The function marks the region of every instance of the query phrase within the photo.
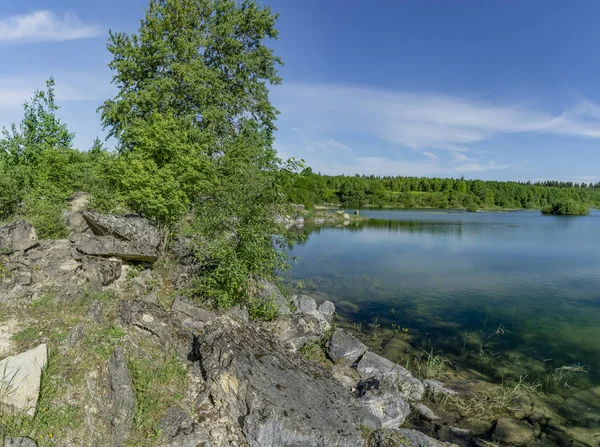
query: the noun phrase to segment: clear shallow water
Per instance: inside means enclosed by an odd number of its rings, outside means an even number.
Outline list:
[[[494,352],[498,357],[514,363],[516,353],[533,362],[520,368],[521,373],[536,367],[554,368],[565,365],[579,364],[588,366],[590,380],[600,384],[600,211],[593,211],[588,217],[544,216],[536,211],[474,213],[428,210],[365,210],[360,212],[370,220],[344,227],[306,228],[304,241],[295,245],[291,255],[300,257],[292,268],[292,276],[326,294],[336,302],[339,314],[345,320],[366,327],[375,320],[384,328],[394,324],[409,328],[410,332],[421,344],[446,352],[468,349]]]

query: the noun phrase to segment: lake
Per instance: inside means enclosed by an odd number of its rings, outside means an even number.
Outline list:
[[[407,329],[411,345],[468,361],[475,366],[494,363],[493,371],[485,371],[496,379],[511,374],[516,377],[573,365],[584,366],[587,372],[572,380],[600,384],[600,211],[593,210],[589,216],[544,216],[538,211],[468,213],[461,211],[435,210],[361,210],[361,214],[370,220],[339,227],[307,227],[302,230],[304,238],[293,247],[292,256],[298,257],[291,270],[292,279],[311,292],[321,293],[335,302],[341,322],[360,331]],[[490,361],[474,361],[479,356]]]

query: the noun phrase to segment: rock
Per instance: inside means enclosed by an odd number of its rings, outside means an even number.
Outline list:
[[[104,310],[104,303],[98,301],[94,301],[91,305],[88,312],[87,317],[90,320],[98,324],[104,324],[105,320],[103,312]]]
[[[564,404],[567,411],[572,419],[583,424],[580,425],[587,425],[590,423],[595,423],[600,424],[600,386],[592,388],[575,393],[574,395],[565,400]]]
[[[528,443],[532,440],[534,433],[534,427],[525,422],[507,418],[500,418],[497,422],[496,426],[492,435],[493,440],[517,446],[525,446],[530,444]]]
[[[301,446],[313,447],[326,446],[362,447],[360,423],[374,423],[371,416],[359,408],[355,398],[336,381],[322,368],[282,349],[276,342],[269,331],[235,320],[226,315],[206,324],[203,335],[198,347],[198,355],[209,386],[210,402],[225,402],[229,420],[238,421],[246,441],[250,447]]]
[[[136,403],[133,391],[132,384],[126,360],[122,351],[120,348],[116,348],[108,362],[108,370],[113,406],[113,413],[111,421],[113,446],[114,445],[119,447],[123,445],[133,425],[133,420],[135,415]]]
[[[273,301],[276,305],[279,313],[279,315],[286,315],[291,314],[290,305],[287,299],[285,298],[276,285],[265,280],[260,280],[258,283],[258,297],[263,300]]]
[[[84,254],[93,256],[114,257],[130,261],[148,262],[152,263],[158,259],[157,249],[151,246],[122,240],[112,236],[97,236],[86,234],[78,234],[72,237],[78,251]]]
[[[366,352],[357,365],[357,370],[363,379],[375,377],[382,382],[387,382],[395,386],[408,398],[412,400],[421,400],[425,391],[425,387],[418,379],[414,378],[410,372],[401,366],[391,361],[371,352]]]
[[[188,330],[184,328],[176,313],[172,312],[168,312],[158,305],[149,303],[139,300],[133,301],[122,301],[119,305],[119,316],[123,325],[135,328],[147,335],[155,336],[161,344],[167,348],[175,350],[182,361],[187,361],[189,355],[194,341],[194,334]]]
[[[446,425],[442,425],[438,433],[439,439],[445,441],[454,443],[460,446],[466,447],[470,445],[473,438],[473,433],[469,430],[464,428]]]
[[[438,441],[416,430],[408,429],[397,429],[395,430],[379,430],[371,434],[368,445],[371,447],[387,447],[391,446],[398,447],[456,447],[454,444]]]
[[[82,265],[83,274],[90,282],[98,284],[102,286],[107,286],[111,284],[115,281],[120,278],[121,274],[122,260],[115,258],[95,258],[85,257],[82,261]]]
[[[197,304],[191,302],[180,296],[177,296],[171,308],[174,311],[178,313],[183,317],[189,317],[195,320],[195,321],[205,323],[212,320],[216,319],[219,315],[217,313],[211,310],[204,308]]]
[[[161,242],[160,232],[148,220],[137,215],[107,215],[92,211],[83,212],[84,217],[89,224],[94,234],[98,236],[113,236],[121,240],[131,242],[141,246],[146,246],[157,249]]]
[[[294,295],[291,300],[293,305],[296,308],[295,313],[313,316],[319,321],[324,331],[329,330],[331,326],[330,322],[336,309],[332,302],[327,301],[317,307],[316,301],[312,297],[305,295],[299,295],[301,296]]]
[[[90,196],[88,193],[82,192],[74,192],[70,198],[71,208],[72,212],[80,212],[84,211],[88,209]]]
[[[330,359],[336,363],[342,363],[350,365],[354,364],[368,349],[365,345],[353,336],[340,329],[336,329],[327,343],[327,353]]]
[[[354,213],[354,215],[359,216],[360,215],[360,211],[359,210],[355,210]]]
[[[325,336],[326,329],[324,329],[323,321],[311,315],[301,314],[296,314],[277,319],[273,324],[273,328],[279,339],[282,342],[292,351],[296,351],[300,349],[309,341],[317,341],[323,339]],[[330,326],[326,326],[328,330]]]
[[[34,414],[39,395],[42,372],[47,363],[47,349],[46,344],[42,344],[33,349],[17,355],[8,357],[0,362],[0,390],[4,390],[0,395],[0,403],[8,406],[18,411],[24,412],[31,417]]]
[[[434,396],[438,397],[439,396],[451,396],[459,394],[451,389],[445,387],[443,383],[436,380],[428,379],[422,381],[428,393],[430,393]]]
[[[177,235],[171,242],[169,248],[170,253],[174,255],[180,264],[185,265],[190,265],[195,262],[196,258],[193,247],[193,239],[182,235]]]
[[[342,216],[344,220],[349,220],[350,218],[349,214],[345,213]]]
[[[69,349],[71,349],[76,345],[83,339],[85,332],[85,326],[83,323],[79,323],[71,329],[68,333],[66,338],[61,347],[61,351],[64,355]]]
[[[4,447],[36,447],[36,442],[29,438],[23,437],[7,437],[4,441]]]
[[[419,414],[419,416],[425,420],[430,421],[434,421],[439,419],[439,417],[434,413],[435,412],[425,405],[421,403],[417,403],[414,407],[415,411]]]
[[[360,401],[364,408],[372,414],[379,422],[381,427],[385,429],[399,428],[404,422],[411,412],[409,405],[398,392],[386,391],[369,391]]]
[[[36,231],[30,223],[24,220],[18,220],[0,228],[0,255],[8,255],[20,251],[24,251],[34,246],[38,243],[38,239]]]
[[[290,204],[290,205],[295,211],[300,212],[304,212],[305,210],[306,209],[304,204]]]
[[[65,223],[67,227],[71,232],[78,233],[91,233],[90,227],[88,223],[83,216],[83,212],[79,211],[69,213],[67,210],[64,215],[65,219]]]
[[[188,413],[184,411],[181,407],[174,405],[168,409],[165,415],[160,422],[159,426],[162,432],[162,436],[168,438],[173,438],[181,434],[190,435],[194,430],[194,422]]]

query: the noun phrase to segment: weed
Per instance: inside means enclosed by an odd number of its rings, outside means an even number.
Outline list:
[[[32,326],[24,329],[12,335],[11,340],[17,343],[22,344],[28,344],[36,340],[40,335],[40,331],[39,327]]]
[[[325,353],[324,348],[321,344],[315,341],[309,341],[302,347],[300,351],[303,356],[308,360],[312,362],[320,364],[323,366],[328,366],[329,364]]]
[[[105,327],[95,330],[87,331],[85,339],[85,344],[96,354],[103,360],[107,360],[110,356],[116,347],[120,345],[121,340],[125,336],[125,332],[120,328],[113,326],[109,327]]]

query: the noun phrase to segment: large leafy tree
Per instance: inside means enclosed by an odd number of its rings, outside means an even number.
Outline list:
[[[151,0],[137,34],[111,33],[108,47],[113,56],[110,66],[115,72],[114,80],[119,93],[100,107],[103,123],[118,140],[120,155],[111,172],[123,198],[130,207],[162,225],[164,229],[172,228],[191,208],[195,209],[195,219],[190,227],[197,244],[199,274],[193,288],[194,294],[226,307],[239,303],[248,304],[255,314],[269,314],[269,307],[255,299],[257,279],[271,276],[284,265],[282,254],[275,246],[278,230],[273,221],[273,211],[286,198],[279,189],[281,174],[280,161],[272,147],[277,112],[269,100],[269,85],[280,83],[276,68],[282,62],[263,41],[277,37],[276,17],[269,9],[249,0]]]
[[[120,162],[116,164],[114,175],[124,198],[133,209],[167,226],[176,222],[198,198],[210,195],[212,186],[220,183],[219,161],[233,148],[239,147],[241,141],[248,141],[247,152],[249,163],[261,163],[263,170],[271,170],[276,162],[275,152],[271,149],[276,111],[269,100],[268,84],[280,83],[276,68],[280,61],[263,42],[267,38],[277,38],[275,14],[252,1],[216,0],[151,0],[137,35],[111,32],[107,49],[114,55],[110,66],[116,73],[112,82],[118,86],[118,94],[101,106],[103,124],[119,142]]]

